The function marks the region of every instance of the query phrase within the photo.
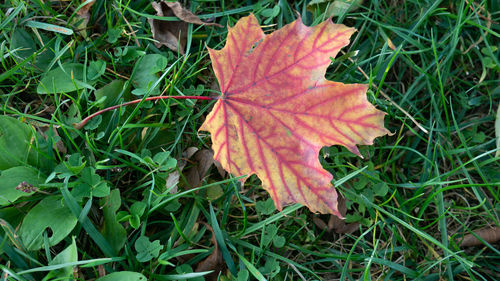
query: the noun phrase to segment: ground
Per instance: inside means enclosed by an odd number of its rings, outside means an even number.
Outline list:
[[[150,27],[154,20],[178,20],[170,14],[158,18],[150,1],[63,1],[10,1],[0,4],[1,53],[0,94],[0,266],[3,280],[52,280],[57,278],[83,280],[184,280],[361,280],[500,280],[499,228],[500,194],[500,168],[494,121],[500,101],[499,72],[500,4],[496,1],[345,1],[329,1],[259,1],[188,1],[180,3],[206,22],[223,26],[190,24],[172,29],[174,46],[156,44]],[[82,119],[102,109],[146,96],[171,95],[216,96],[220,93],[206,48],[221,49],[226,41],[227,27],[253,12],[267,34],[301,17],[305,25],[315,25],[327,19],[357,28],[349,44],[332,62],[325,77],[331,81],[368,84],[367,100],[386,113],[385,126],[395,135],[378,137],[372,146],[359,146],[362,159],[341,146],[324,147],[318,156],[324,168],[334,176],[332,183],[343,196],[345,220],[313,213],[301,205],[289,205],[279,212],[256,176],[250,177],[244,184],[212,163],[210,134],[197,131],[215,102],[205,99],[146,101],[101,114],[81,128],[74,128]],[[175,45],[182,29],[181,44]]]

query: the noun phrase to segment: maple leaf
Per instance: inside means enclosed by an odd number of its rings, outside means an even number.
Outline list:
[[[341,48],[347,45],[355,29],[327,21],[313,27],[307,27],[299,19],[268,35],[264,34],[253,14],[239,20],[234,27],[229,28],[225,47],[221,50],[209,49],[214,71],[220,85],[221,95],[200,129],[211,133],[214,157],[229,172],[236,176],[247,175],[256,174],[274,201],[278,211],[285,205],[297,202],[307,206],[312,212],[329,213],[342,217],[337,208],[337,194],[331,183],[332,175],[323,169],[318,159],[319,150],[324,146],[342,145],[361,157],[356,144],[372,144],[374,138],[390,132],[383,127],[385,113],[378,110],[366,100],[367,85],[358,84],[345,84],[326,80],[324,76],[328,66]]]

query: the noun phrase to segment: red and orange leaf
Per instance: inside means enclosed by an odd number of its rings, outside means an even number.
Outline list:
[[[324,78],[331,57],[335,57],[341,48],[347,45],[355,29],[332,23],[330,19],[314,27],[307,27],[299,19],[268,35],[264,35],[254,15],[239,20],[235,26],[229,29],[226,45],[222,50],[208,49],[222,94],[200,129],[211,133],[214,156],[226,170],[237,176],[256,174],[280,211],[284,205],[297,202],[307,206],[312,212],[329,213],[342,217],[337,209],[337,194],[331,183],[332,175],[323,169],[318,159],[319,150],[324,146],[343,145],[360,156],[356,144],[372,144],[374,138],[388,133],[383,124],[385,114],[369,103],[366,98],[367,85],[358,84],[345,84],[329,81]]]

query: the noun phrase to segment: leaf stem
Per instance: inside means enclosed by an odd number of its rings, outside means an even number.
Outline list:
[[[148,101],[166,99],[188,99],[209,100],[213,100],[217,99],[213,97],[201,96],[156,96],[154,97],[150,97],[143,99],[138,99],[127,102],[117,105],[105,108],[101,110],[90,115],[81,121],[81,122],[73,124],[73,127],[78,130],[82,129],[91,119],[105,112],[117,109],[126,106],[139,103],[142,101]]]

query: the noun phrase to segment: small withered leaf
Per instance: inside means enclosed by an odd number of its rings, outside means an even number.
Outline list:
[[[153,2],[152,6],[156,12],[156,16],[167,17],[176,17],[180,19],[180,21],[166,21],[155,19],[148,19],[153,37],[158,42],[155,42],[155,46],[159,48],[165,46],[174,51],[184,54],[188,28],[188,23],[221,27],[223,27],[216,23],[212,23],[204,22],[190,11],[182,7],[180,3],[176,2],[168,2],[163,1],[159,2]]]

